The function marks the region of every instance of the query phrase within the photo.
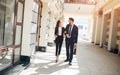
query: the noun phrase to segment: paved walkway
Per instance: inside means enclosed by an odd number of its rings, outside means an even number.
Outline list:
[[[62,62],[65,60],[65,48],[62,49],[62,52],[60,57],[60,61],[57,63],[55,63],[55,47],[48,47],[47,52],[45,53],[37,52],[32,58],[31,63],[32,63],[30,67],[29,67],[25,70],[20,73],[20,75],[120,75],[120,56],[114,54],[109,52],[108,51],[98,47],[99,46],[94,46],[94,45],[88,42],[82,41],[81,40],[78,46],[77,55],[78,56],[74,56],[73,65],[71,66],[67,65],[69,64],[67,63]]]
[[[55,47],[48,47],[47,52],[45,53],[37,52],[35,56],[36,57],[32,57],[35,58],[31,61],[32,63],[32,65],[27,69],[23,71],[20,75],[79,75],[79,72],[78,63],[76,59],[76,56],[74,56],[74,58],[72,66],[69,66],[67,62],[66,63],[64,62],[65,58],[65,48],[62,49],[62,52],[60,57],[60,61],[57,63],[55,63]]]
[[[97,46],[93,46],[95,45],[88,43],[90,42],[86,42],[82,41],[82,43],[81,41],[78,48],[77,57],[79,65],[80,75],[120,75],[120,56],[114,54],[109,52],[106,50]]]

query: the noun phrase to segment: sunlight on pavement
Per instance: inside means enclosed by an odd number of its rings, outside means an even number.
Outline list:
[[[47,51],[46,53],[38,52],[33,56],[35,58],[33,58],[31,63],[32,63],[28,69],[27,69],[20,73],[22,74],[19,75],[77,75],[79,74],[79,70],[76,58],[76,56],[74,56],[73,62],[71,67],[70,65],[69,67],[68,62],[64,62],[64,61],[66,58],[66,53],[65,48],[62,48],[62,51],[60,57],[60,61],[57,63],[55,63],[55,47],[49,47],[48,46]]]

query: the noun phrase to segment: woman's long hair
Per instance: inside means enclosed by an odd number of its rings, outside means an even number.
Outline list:
[[[58,28],[61,21],[59,19],[56,24],[56,28]]]

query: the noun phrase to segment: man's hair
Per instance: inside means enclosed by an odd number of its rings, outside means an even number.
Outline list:
[[[70,17],[69,20],[73,21],[74,23],[74,19]]]

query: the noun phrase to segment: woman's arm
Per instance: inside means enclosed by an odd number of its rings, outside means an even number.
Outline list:
[[[55,38],[57,38],[58,33],[58,29],[56,27],[55,30],[55,34],[54,32]]]

